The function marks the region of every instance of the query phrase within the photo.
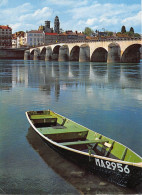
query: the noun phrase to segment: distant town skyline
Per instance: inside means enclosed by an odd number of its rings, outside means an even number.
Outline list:
[[[20,30],[24,31],[28,30],[37,29],[40,25],[44,25],[44,21],[49,20],[51,21],[51,27],[55,26],[54,25],[54,19],[57,14],[60,20],[60,27],[64,30],[74,30],[83,31],[85,27],[89,27],[94,30],[107,31],[111,31],[116,32],[121,31],[122,24],[126,26],[126,30],[129,31],[131,26],[134,28],[135,32],[141,33],[141,17],[142,13],[141,8],[141,0],[131,0],[133,1],[125,0],[95,0],[97,1],[91,0],[57,0],[11,0],[1,0],[0,3],[0,13],[1,11],[0,20],[1,21],[0,25],[8,25],[13,29],[13,33]]]

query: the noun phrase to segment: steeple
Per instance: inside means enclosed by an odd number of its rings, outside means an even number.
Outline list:
[[[54,32],[59,34],[60,24],[58,16],[56,16],[54,20]]]

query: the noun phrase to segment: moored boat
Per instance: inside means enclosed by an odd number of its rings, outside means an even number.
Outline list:
[[[33,128],[46,143],[51,147],[69,159],[76,162],[81,166],[85,167],[93,173],[98,174],[103,177],[110,181],[119,185],[124,186],[133,187],[138,184],[142,182],[142,157],[141,157],[130,149],[122,144],[118,142],[100,134],[89,129],[70,120],[50,110],[44,111],[30,111],[26,112],[27,119]]]

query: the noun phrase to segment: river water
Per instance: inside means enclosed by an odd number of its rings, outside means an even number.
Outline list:
[[[25,115],[25,111],[32,110],[39,110],[50,109],[85,126],[122,143],[142,156],[142,151],[141,147],[142,141],[142,61],[137,64],[111,64],[90,62],[86,63],[72,62],[54,62],[34,61],[12,60],[1,60],[0,63],[0,194],[20,194],[26,193],[35,194],[40,194],[44,193],[51,194],[113,194],[111,193],[119,194],[142,193],[142,186],[139,186],[135,189],[122,188],[107,182],[100,178],[89,173],[63,158],[44,144],[42,140],[38,137],[30,127]]]

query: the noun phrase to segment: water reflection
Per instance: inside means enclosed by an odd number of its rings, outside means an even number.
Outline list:
[[[68,161],[61,156],[56,152],[46,145],[44,143],[42,139],[36,134],[34,130],[30,127],[28,131],[27,138],[28,141],[34,149],[42,158],[47,164],[52,169],[69,183],[75,187],[81,194],[92,194],[96,193],[101,194],[119,193],[124,194],[133,193],[136,191],[125,188],[123,188],[119,187],[107,182],[96,176],[91,174],[80,168],[71,162]]]
[[[69,62],[58,62],[59,64],[59,70],[60,78],[64,79],[64,80],[68,79],[69,75]],[[54,67],[54,64],[53,65]]]
[[[141,128],[142,130],[142,61],[138,64],[116,64],[113,66],[109,66],[105,63],[98,63],[92,62],[88,63],[70,62],[46,62],[42,61],[4,60],[0,60],[0,117],[1,143],[0,152],[5,155],[0,155],[1,175],[0,180],[2,184],[3,176],[5,182],[4,185],[10,194],[10,188],[16,180],[21,182],[19,189],[24,189],[26,185],[29,191],[31,185],[39,189],[38,185],[32,180],[38,181],[41,188],[47,189],[47,183],[50,191],[54,189],[49,187],[53,180],[53,175],[50,175],[50,171],[47,171],[47,166],[44,161],[57,173],[81,192],[86,193],[96,191],[104,193],[111,192],[121,192],[120,188],[114,187],[98,178],[92,176],[76,167],[76,166],[61,158],[58,154],[53,152],[40,142],[40,140],[34,137],[33,133],[28,132],[28,139],[32,146],[36,151],[38,150],[45,166],[41,169],[37,166],[43,174],[35,179],[35,175],[33,163],[34,159],[34,152],[25,139],[25,135],[27,132],[28,123],[24,114],[28,110],[39,110],[49,108],[87,127],[122,143],[126,145],[137,153],[142,155],[141,145],[142,135]],[[27,161],[28,167],[27,169],[25,163],[25,156],[29,151],[30,155]],[[30,183],[27,183],[20,179],[21,175],[25,178],[29,179]],[[61,185],[58,177],[57,182],[56,189]],[[6,163],[8,156],[9,162],[13,159],[14,164]],[[5,163],[9,168],[9,172],[4,169]],[[46,155],[46,150],[51,156],[50,160]],[[44,179],[46,170],[49,178]],[[52,159],[60,165],[57,168]],[[21,170],[18,174],[13,174],[14,171]],[[64,164],[67,168],[64,174]],[[36,154],[37,159],[41,158]],[[27,170],[28,176],[26,175],[25,170]],[[6,173],[6,177],[2,175],[4,173]],[[71,173],[71,169],[75,171]],[[20,155],[23,161],[19,158]],[[18,165],[21,168],[17,169]],[[21,130],[19,134],[19,129]]]
[[[107,71],[107,63],[95,63],[91,62],[91,65],[90,63],[92,70],[92,71],[94,74],[94,76],[97,76],[102,78],[106,75]]]
[[[70,73],[70,77],[76,77],[75,78],[79,77],[79,63],[77,62],[71,63],[73,62],[69,62]],[[71,75],[72,75],[73,76],[71,76]]]
[[[134,79],[141,79],[141,75],[142,77],[140,70],[141,69],[140,64],[123,64],[122,63],[121,68],[126,77]]]
[[[107,67],[108,81],[108,83],[112,84],[113,86],[118,85],[119,82],[120,84],[120,64],[114,64],[116,65],[110,64],[108,64]]]
[[[121,67],[121,78],[123,86],[125,85],[125,87],[132,88],[138,88],[136,89],[142,88],[142,66],[141,68],[140,64],[122,64]]]
[[[54,77],[59,78],[59,74],[60,76],[59,72],[60,74],[59,63],[57,62],[52,62],[52,71],[53,69],[51,77],[52,75],[53,79]]]
[[[5,89],[9,90],[16,86],[23,85],[26,87],[36,88],[36,87],[47,91],[47,94],[51,95],[51,90],[54,86],[55,94],[60,94],[60,85],[64,84],[67,88],[67,84],[71,85],[75,84],[76,85],[83,85],[88,86],[100,83],[107,87],[108,85],[112,87],[127,88],[137,88],[142,89],[142,69],[140,64],[122,64],[108,65],[105,63],[95,63],[91,62],[86,63],[72,62],[55,62],[33,61],[2,61],[0,65],[0,86],[1,90]]]
[[[11,66],[7,64],[7,66],[6,66],[2,64],[1,66],[0,64],[0,90],[10,90],[12,87],[12,70]]]

